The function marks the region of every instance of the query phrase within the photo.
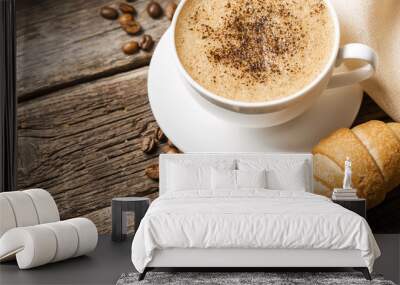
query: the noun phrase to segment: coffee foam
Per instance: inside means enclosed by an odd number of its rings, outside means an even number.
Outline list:
[[[299,91],[307,85],[319,74],[326,64],[333,51],[334,33],[333,22],[323,0],[187,0],[177,20],[175,35],[175,40],[178,56],[185,69],[195,81],[211,92],[230,99],[249,102],[267,101],[285,97]]]

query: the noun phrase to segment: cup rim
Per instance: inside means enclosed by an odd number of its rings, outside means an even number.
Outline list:
[[[334,38],[334,42],[331,54],[329,59],[320,73],[308,84],[293,94],[280,98],[266,101],[254,102],[248,102],[230,99],[217,95],[207,89],[191,77],[182,64],[177,52],[176,46],[175,35],[176,25],[181,11],[188,0],[181,0],[176,10],[170,27],[172,32],[171,39],[172,39],[173,55],[181,73],[185,78],[195,89],[211,99],[222,104],[224,106],[230,106],[236,109],[245,108],[266,108],[270,107],[275,108],[284,105],[286,105],[291,102],[306,94],[320,83],[330,71],[335,64],[340,42],[340,27],[338,17],[334,8],[330,0],[323,0],[328,7],[333,24],[335,33]]]

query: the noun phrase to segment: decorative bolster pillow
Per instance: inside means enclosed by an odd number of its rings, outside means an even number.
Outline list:
[[[96,227],[90,219],[82,218],[75,218],[67,220],[51,223],[32,226],[13,228],[6,232],[0,239],[0,261],[10,260],[16,257],[18,265],[20,269],[27,269],[54,262],[86,254],[95,249],[98,239],[98,235]]]

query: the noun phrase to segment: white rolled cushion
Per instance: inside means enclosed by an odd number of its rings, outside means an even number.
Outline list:
[[[78,233],[73,225],[65,221],[60,221],[62,222],[57,222],[45,224],[42,225],[52,230],[56,237],[57,246],[55,255],[51,262],[55,262],[73,257],[77,251],[79,242]]]
[[[236,174],[237,184],[238,189],[243,188],[267,188],[267,178],[266,173],[267,173],[265,169],[261,170],[236,170]]]
[[[74,255],[74,257],[85,254],[92,251],[96,248],[98,239],[98,234],[97,229],[93,222],[86,218],[75,218],[63,221],[72,224],[76,230],[78,234],[78,247]]]
[[[229,190],[235,190],[236,188],[236,177],[235,170],[227,169],[220,169],[212,168],[211,171],[211,189],[216,190],[222,189]]]
[[[55,222],[60,220],[58,209],[56,204],[50,193],[42,189],[31,189],[22,191],[29,195],[33,202],[36,209],[37,215],[38,215],[39,223],[40,224]]]
[[[36,267],[47,263],[54,262],[86,254],[95,249],[98,239],[96,226],[91,221],[85,218],[75,218],[69,220],[26,227],[20,227],[14,228],[6,232],[0,239],[0,261],[10,260],[16,257],[18,265],[20,269],[26,269]]]
[[[4,192],[0,194],[9,201],[14,213],[17,227],[22,227],[36,225],[40,222],[39,221],[35,206],[30,196],[22,191],[13,191],[9,192]]]
[[[16,255],[17,262],[20,269],[27,269],[39,266],[51,262],[55,255],[57,246],[56,237],[52,230],[42,225],[35,225],[37,226],[21,227],[15,228],[8,231],[0,238],[0,261],[6,260],[15,255]]]
[[[14,228],[17,226],[13,210],[8,199],[7,199],[0,194],[0,237],[6,232],[10,229]]]

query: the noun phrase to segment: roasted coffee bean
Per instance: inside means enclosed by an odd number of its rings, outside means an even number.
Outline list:
[[[159,179],[159,165],[157,164],[153,164],[146,168],[145,172],[146,176],[150,178],[150,179],[157,180]]]
[[[170,20],[172,20],[173,17],[176,9],[177,8],[177,4],[174,2],[172,1],[168,3],[165,9],[165,13],[167,18]]]
[[[114,20],[118,18],[118,11],[115,9],[111,7],[107,6],[101,8],[100,13],[103,18],[111,20]]]
[[[165,142],[167,138],[166,137],[164,133],[163,132],[160,127],[158,127],[155,132],[155,137],[157,141],[161,142]]]
[[[146,153],[148,153],[152,152],[155,148],[156,145],[155,142],[154,138],[150,137],[145,137],[142,142],[141,150]]]
[[[122,26],[125,31],[129,34],[134,35],[140,32],[141,30],[141,25],[136,21],[131,21],[126,24]]]
[[[161,150],[162,152],[168,154],[176,154],[181,152],[174,146],[166,145],[165,145],[161,148]]]
[[[120,24],[122,27],[133,21],[134,21],[134,19],[132,15],[133,14],[128,14],[126,13],[119,16],[118,20]]]
[[[154,1],[152,1],[148,4],[147,9],[147,11],[150,17],[155,18],[157,18],[161,16],[162,14],[162,9],[159,3]]]
[[[120,3],[119,8],[122,13],[125,13],[132,14],[136,13],[136,11],[134,7],[133,6],[126,3]]]
[[[147,51],[151,50],[154,44],[154,42],[151,36],[146,34],[144,34],[139,43],[140,48],[143,50]]]
[[[122,49],[124,53],[130,55],[138,52],[140,48],[138,42],[134,41],[132,41],[125,43],[122,47]]]

